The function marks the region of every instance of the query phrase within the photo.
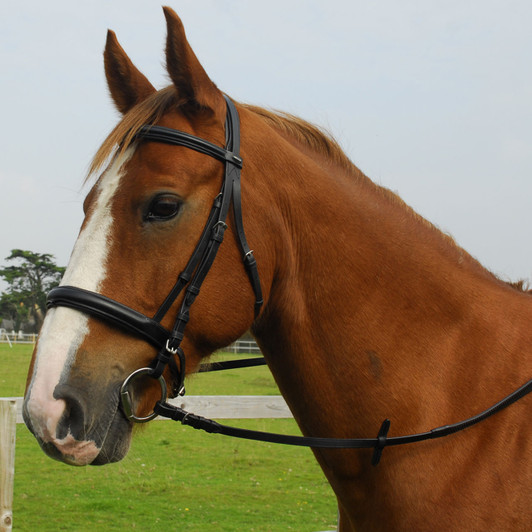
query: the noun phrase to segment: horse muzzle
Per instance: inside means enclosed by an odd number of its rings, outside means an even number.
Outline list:
[[[101,409],[93,403],[100,403],[98,399],[87,399],[79,394],[79,390],[67,385],[58,385],[55,389],[53,398],[32,397],[31,391],[24,401],[23,412],[24,421],[37,440],[44,452],[52,458],[71,465],[82,466],[90,464],[96,465],[119,461],[127,454],[131,438],[132,426],[124,416],[118,406],[118,395],[114,386],[114,393],[105,394],[107,406]],[[100,412],[97,417],[90,412]]]

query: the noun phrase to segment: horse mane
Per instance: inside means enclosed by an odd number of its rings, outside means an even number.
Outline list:
[[[338,143],[334,138],[330,132],[321,127],[311,123],[291,114],[281,111],[274,111],[248,104],[243,104],[243,107],[258,115],[264,119],[275,129],[293,138],[301,144],[309,147],[312,151],[322,155],[343,168],[350,172],[360,172],[358,169],[346,155]]]
[[[87,177],[97,174],[112,158],[121,154],[135,141],[135,136],[143,125],[156,123],[168,110],[179,108],[184,102],[180,101],[173,86],[169,86],[154,93],[131,109],[113,129],[96,153],[90,165]],[[324,156],[348,171],[354,172],[358,170],[331,135],[323,129],[302,119],[287,113],[267,110],[260,107],[247,104],[240,104],[245,108],[263,118],[275,129],[290,136],[303,145],[307,146],[313,151]]]
[[[510,281],[505,281],[508,286],[509,284],[509,286],[517,291],[522,292],[529,295],[532,295],[532,290],[529,281],[525,279],[525,280],[522,279],[514,282]]]

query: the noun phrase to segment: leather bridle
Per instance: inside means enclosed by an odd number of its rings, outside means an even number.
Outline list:
[[[125,380],[121,390],[122,404],[127,417],[133,421],[139,422],[151,420],[156,414],[141,418],[134,415],[128,390],[129,382],[145,374],[160,381],[164,401],[166,397],[166,384],[161,374],[168,365],[173,379],[171,396],[184,395],[185,358],[181,345],[191,308],[214,261],[227,227],[226,221],[232,204],[235,235],[255,297],[254,312],[257,318],[263,303],[262,291],[256,261],[246,239],[242,218],[240,177],[242,164],[240,154],[240,130],[238,113],[232,101],[225,96],[227,109],[225,127],[225,149],[203,139],[181,131],[155,125],[143,125],[135,137],[140,141],[150,141],[185,147],[207,155],[224,163],[225,169],[222,187],[213,204],[202,234],[188,262],[168,295],[152,318],[98,293],[71,286],[60,286],[51,290],[47,300],[48,308],[62,306],[76,309],[101,319],[142,338],[157,348],[159,352],[149,367],[136,370]],[[177,298],[184,290],[184,296],[172,329],[168,330],[160,324]],[[261,358],[241,361],[239,367],[266,363]]]
[[[262,293],[256,261],[245,237],[242,218],[240,176],[242,161],[240,154],[240,130],[238,113],[232,101],[225,96],[227,107],[225,127],[226,142],[225,149],[200,138],[181,131],[154,125],[143,125],[136,136],[138,140],[158,142],[185,147],[213,157],[225,164],[224,180],[220,193],[215,199],[203,232],[190,259],[163,303],[152,318],[103,295],[72,286],[60,286],[50,291],[47,302],[48,308],[62,306],[72,308],[91,315],[142,338],[160,350],[150,366],[136,370],[125,379],[120,392],[122,408],[126,417],[135,422],[146,422],[160,415],[206,431],[247,439],[319,448],[354,449],[373,448],[372,465],[379,463],[384,447],[412,443],[446,436],[471,427],[514,403],[532,391],[532,380],[482,413],[461,422],[436,428],[427,432],[404,436],[388,437],[390,422],[387,418],[382,424],[376,438],[321,438],[281,435],[229,427],[193,414],[167,403],[167,386],[162,374],[168,365],[173,379],[171,396],[184,394],[185,356],[181,346],[190,310],[213,263],[227,227],[226,220],[232,203],[236,238],[255,297],[254,311],[257,318],[263,303]],[[141,376],[148,376],[160,381],[162,400],[157,402],[152,413],[144,418],[134,415],[133,402],[129,393],[130,383]],[[199,371],[208,371],[265,364],[263,357],[201,366]],[[172,330],[162,327],[161,322],[184,289],[184,296]]]

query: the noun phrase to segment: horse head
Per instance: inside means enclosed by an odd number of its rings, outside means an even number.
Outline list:
[[[195,250],[224,178],[224,163],[188,147],[139,139],[141,129],[147,124],[179,131],[223,147],[227,103],[224,96],[206,74],[187,41],[181,21],[171,9],[165,8],[168,33],[166,53],[167,67],[173,85],[157,91],[131,61],[110,30],[104,54],[105,70],[111,95],[123,118],[96,154],[91,171],[99,176],[84,201],[85,217],[68,266],[61,284],[89,294],[98,294],[147,317],[156,315]],[[156,353],[153,345],[77,308],[60,306],[49,309],[32,359],[24,406],[24,419],[45,451],[54,458],[76,465],[99,464],[120,460],[128,451],[132,425],[119,406],[119,390],[125,378],[137,369],[148,366]],[[190,321],[180,347],[186,353],[187,371],[194,371],[202,358],[241,336],[254,322],[254,296],[241,256],[234,217],[228,216],[226,238],[190,312]],[[157,381],[146,377],[131,382],[137,416],[149,412],[161,394]],[[185,295],[179,294],[160,317],[160,326],[170,330]],[[250,188],[244,192],[252,205],[258,206],[261,192]],[[258,229],[250,222],[245,229],[252,234]],[[163,377],[172,380],[166,370]]]

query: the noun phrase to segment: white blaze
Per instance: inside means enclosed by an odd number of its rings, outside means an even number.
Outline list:
[[[65,401],[54,399],[53,392],[63,374],[67,374],[78,350],[88,332],[88,317],[81,312],[63,307],[52,309],[47,313],[39,339],[32,379],[29,387],[26,408],[31,418],[33,428],[38,436],[45,442],[54,441],[57,446],[56,429],[65,407]],[[97,198],[90,217],[77,240],[61,284],[74,286],[97,292],[106,276],[106,263],[109,249],[109,240],[112,224],[111,209],[113,198],[118,188],[122,175],[122,167],[131,156],[133,150],[128,150],[125,155],[116,160],[102,177],[97,187]]]

